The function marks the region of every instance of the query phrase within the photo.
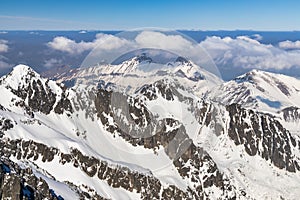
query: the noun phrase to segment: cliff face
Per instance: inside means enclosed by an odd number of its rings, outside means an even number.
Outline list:
[[[27,168],[23,169],[15,163],[11,161],[3,158],[0,162],[0,195],[1,199],[56,199],[60,196],[54,196],[55,193],[51,191],[46,181],[45,180],[34,175],[31,168]]]

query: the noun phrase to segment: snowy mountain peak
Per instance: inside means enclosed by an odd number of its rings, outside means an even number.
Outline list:
[[[126,60],[119,64],[103,65],[80,69],[66,74],[56,78],[59,82],[64,82],[65,84],[70,86],[69,82],[74,86],[80,84],[92,86],[93,85],[98,85],[100,79],[106,83],[113,83],[128,89],[131,89],[127,92],[134,91],[146,84],[150,84],[156,81],[167,78],[178,81],[186,89],[194,91],[200,95],[207,92],[208,88],[214,87],[222,83],[222,80],[213,74],[209,73],[204,69],[183,57],[174,57],[174,61],[166,63],[160,63],[153,58],[148,56],[147,54],[141,54],[128,60]]]
[[[19,72],[23,72],[32,71],[34,70],[30,67],[26,65],[22,64],[19,64],[14,67],[13,68],[12,72],[14,73]]]
[[[15,66],[11,72],[5,76],[0,79],[0,84],[3,85],[3,84],[8,86],[15,90],[19,88],[17,87],[21,87],[28,84],[29,81],[33,78],[39,79],[41,78],[40,75],[31,68],[28,66],[21,64],[16,66]]]
[[[266,112],[278,117],[281,122],[290,121],[297,121],[299,117],[298,116],[298,108],[300,108],[300,80],[289,76],[268,72],[257,70],[253,70],[230,81],[225,83],[212,95],[216,100],[226,104],[238,103],[247,108],[255,109],[261,112]],[[291,131],[296,132],[298,128],[289,125]]]
[[[264,73],[265,72],[260,70],[254,69],[246,73],[235,78],[234,81],[238,82],[236,83],[247,82],[254,83],[257,78],[258,77],[263,75]]]
[[[78,83],[71,89],[62,88],[53,81],[42,78],[27,66],[18,66],[8,75],[1,79],[0,88],[1,95],[0,102],[0,177],[4,177],[0,183],[0,194],[14,196],[28,194],[39,195],[49,199],[222,199],[280,199],[283,195],[287,199],[296,199],[300,195],[298,186],[300,178],[300,138],[290,134],[281,123],[271,116],[248,109],[234,103],[230,105],[223,105],[196,94],[209,90],[207,81],[189,79],[193,76],[204,74],[205,80],[217,78],[202,70],[200,66],[185,63],[170,66],[154,63],[148,63],[150,67],[158,67],[147,71],[143,60],[140,64],[128,65],[127,61],[118,65],[108,65],[78,70],[68,78],[73,79],[95,80],[95,83],[112,84],[116,85],[116,92],[107,87],[94,87]],[[262,104],[276,105],[274,98],[292,97],[278,95],[277,84],[266,84],[260,76],[248,75],[259,79],[260,84],[240,83],[233,81],[224,84],[219,96],[222,101],[233,99],[242,104],[247,97],[254,98]],[[297,107],[285,109],[284,117],[291,120],[297,119],[300,113]],[[122,84],[138,88],[135,93],[121,93],[118,88]],[[278,74],[276,80],[288,86],[290,92],[292,87],[298,87],[296,83],[290,84],[291,79],[285,79]],[[15,166],[29,169],[22,171]],[[130,74],[123,75],[131,69]],[[17,88],[11,88],[14,83]]]
[[[286,75],[274,73],[256,69],[254,69],[250,71],[233,79],[235,81],[238,83],[243,82],[258,83],[263,82],[267,82],[267,83],[276,85],[279,81],[284,82],[289,82],[289,80],[293,82],[299,80],[297,79]]]
[[[132,59],[133,60],[135,60],[139,62],[139,63],[144,62],[150,62],[148,63],[152,62],[152,58],[148,56],[147,55],[146,53],[142,53],[142,54],[137,56]]]
[[[184,63],[189,63],[190,61],[183,57],[179,56],[178,58],[177,56],[177,60],[176,58],[175,62]]]
[[[22,77],[30,75],[31,76],[36,76],[40,77],[41,76],[30,67],[26,65],[22,64],[18,64],[20,65],[15,66],[9,75],[10,76],[22,78]]]
[[[147,66],[154,63],[152,63],[152,58],[149,57],[144,53],[141,54],[132,58],[128,60],[123,61],[121,64],[115,65],[101,66],[105,72],[105,70],[109,70],[113,67],[114,74],[115,73],[130,73],[142,67],[139,65]]]
[[[25,107],[27,114],[32,115],[33,111],[38,111],[43,113],[48,114],[52,111],[62,114],[66,110],[71,111],[72,109],[70,103],[67,97],[69,93],[63,85],[59,84],[54,81],[43,78],[36,72],[28,66],[24,65],[16,65],[10,73],[0,79],[0,90],[4,98],[0,99],[0,104],[7,108],[14,109],[18,110],[18,107]]]
[[[247,83],[253,84],[259,90],[263,92],[267,89],[266,92],[268,93],[271,91],[266,88],[272,88],[277,90],[277,92],[282,93],[286,96],[290,96],[293,93],[298,91],[300,89],[297,89],[299,85],[299,80],[295,78],[280,74],[276,74],[274,73],[257,70],[251,70],[251,71],[234,79],[234,82],[245,85]]]

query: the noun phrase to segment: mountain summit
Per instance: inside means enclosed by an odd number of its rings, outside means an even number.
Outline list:
[[[145,84],[154,82],[163,79],[172,79],[172,81],[179,82],[188,89],[192,90],[200,96],[206,93],[211,88],[221,84],[222,80],[217,76],[206,71],[206,70],[182,57],[178,57],[174,62],[170,62],[163,64],[153,62],[152,59],[145,54],[141,54],[123,62],[117,65],[102,65],[88,68],[84,68],[77,70],[73,70],[54,78],[60,82],[69,83],[69,82],[76,83],[76,82],[83,83],[87,85],[93,85],[98,84],[99,80],[107,82],[115,83],[125,88],[129,89],[129,91],[133,92]]]

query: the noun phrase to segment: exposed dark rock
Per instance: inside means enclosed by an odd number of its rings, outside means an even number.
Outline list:
[[[5,131],[9,130],[10,129],[14,127],[12,126],[14,126],[12,121],[10,119],[6,119],[6,118],[0,116],[0,138],[3,137]]]
[[[58,102],[55,108],[54,109],[54,110],[56,113],[61,114],[65,111],[67,111],[71,113],[73,112],[73,111],[71,103],[69,99],[65,97],[65,94],[63,93],[61,98]]]
[[[57,149],[50,147],[31,141],[18,141],[11,141],[5,142],[1,141],[1,145],[7,150],[5,152],[1,151],[1,155],[5,155],[5,157],[9,157],[17,152],[22,154],[23,153],[22,157],[28,159],[29,152],[33,149],[37,152],[39,158],[40,155],[45,162],[51,162],[48,156],[53,154],[55,156],[59,156],[61,164],[69,163],[73,163],[74,166],[78,167],[88,175],[92,177],[97,175],[99,179],[106,181],[111,186],[117,188],[121,187],[125,189],[130,191],[137,190],[137,192],[141,194],[142,199],[160,199],[159,195],[161,191],[165,190],[169,190],[169,188],[163,188],[159,180],[151,175],[142,174],[136,171],[132,171],[128,168],[119,166],[113,166],[105,161],[102,161],[93,157],[85,156],[78,150],[74,148],[70,154],[63,154]],[[41,183],[37,184],[40,180],[35,177],[30,169],[23,170],[19,169],[21,175],[26,176],[26,183],[30,184],[33,188],[35,197],[41,196],[36,192],[38,188],[37,185],[41,185]],[[183,194],[184,192],[174,186],[170,186],[178,192]],[[40,188],[39,191],[50,191],[46,188]],[[97,199],[101,199],[99,195],[95,193],[94,197]],[[42,152],[49,151],[49,155]],[[89,196],[86,194],[80,194],[84,196]],[[19,142],[22,145],[18,145]]]
[[[290,94],[288,86],[287,86],[283,83],[279,81],[276,81],[276,85],[278,89],[280,89],[281,92],[287,96],[290,96]]]
[[[52,199],[49,191],[49,187],[45,180],[41,178],[37,178],[32,172],[31,168],[22,169],[16,164],[9,160],[1,158],[0,163],[1,167],[4,165],[11,170],[4,172],[0,166],[0,198],[3,199],[29,199],[27,200],[36,199],[40,200],[45,199]]]
[[[296,107],[291,106],[293,107],[288,107],[282,110],[281,112],[283,113],[283,117],[285,121],[294,122],[298,122],[300,119],[300,108]]]
[[[128,191],[134,191],[140,194],[142,199],[210,199],[210,188],[218,188],[221,192],[221,199],[235,199],[243,196],[247,197],[246,192],[233,186],[231,182],[220,170],[210,155],[202,148],[196,145],[189,137],[183,124],[175,119],[169,118],[160,119],[149,111],[144,100],[154,100],[161,96],[167,101],[179,100],[186,103],[200,124],[214,128],[216,136],[227,133],[236,145],[242,145],[249,156],[258,155],[278,168],[293,172],[300,169],[299,159],[294,155],[294,149],[300,148],[300,141],[294,137],[277,121],[271,116],[244,109],[236,104],[225,106],[230,117],[228,127],[222,126],[218,118],[222,113],[212,104],[200,101],[196,102],[191,98],[183,96],[177,89],[176,83],[170,83],[166,80],[161,80],[149,85],[145,85],[132,96],[113,91],[115,86],[100,85],[96,91],[87,91],[85,95],[90,98],[88,102],[77,93],[77,105],[74,104],[74,110],[64,87],[60,98],[50,89],[48,82],[42,83],[39,79],[30,81],[30,78],[26,78],[26,86],[13,91],[22,101],[12,101],[15,105],[23,107],[27,114],[33,118],[35,112],[41,112],[48,115],[53,110],[56,114],[71,113],[76,110],[87,110],[87,117],[92,117],[96,113],[106,131],[110,132],[114,136],[118,135],[133,146],[141,146],[148,149],[152,149],[155,154],[157,149],[162,148],[170,159],[183,180],[192,183],[185,191],[173,185],[164,186],[160,180],[150,173],[142,173],[121,165],[114,164],[96,157],[86,155],[77,149],[73,149],[68,153],[63,153],[59,149],[29,140],[11,140],[7,138],[0,140],[0,158],[8,158],[12,156],[20,160],[35,161],[40,158],[44,162],[50,162],[57,158],[60,165],[67,165],[82,171],[88,176],[97,178],[114,188],[122,188]],[[5,163],[1,160],[0,175],[0,199],[5,197],[35,199],[64,199],[50,189],[45,180],[36,177],[29,168],[23,169],[7,159]],[[105,199],[93,189],[83,185],[77,186],[69,183],[70,187],[79,194],[81,199]],[[3,117],[0,120],[0,137],[4,136],[4,132],[14,127],[16,123]],[[285,119],[299,119],[298,109],[291,108],[283,111]],[[250,100],[249,96],[250,90],[238,92],[239,98]],[[278,86],[287,96],[284,86],[279,84]],[[35,119],[31,119],[22,123],[32,123]],[[78,136],[85,135],[76,131]],[[251,82],[251,75],[246,79]],[[0,105],[0,110],[7,109]],[[79,188],[84,187],[84,192]],[[236,81],[244,81],[243,78]]]
[[[23,102],[17,102],[16,105],[26,108],[28,115],[31,111],[31,115],[33,115],[32,111],[34,112],[38,111],[48,115],[53,109],[57,114],[62,114],[64,110],[69,112],[73,111],[71,104],[69,100],[66,96],[66,89],[62,86],[57,84],[63,91],[60,98],[57,103],[56,107],[54,108],[53,107],[56,102],[57,94],[54,93],[49,85],[49,79],[43,85],[42,79],[36,77],[33,71],[29,71],[27,75],[20,78],[25,80],[25,85],[19,85],[17,90],[13,89],[8,85],[12,92],[23,100]],[[29,103],[25,105],[25,99]]]
[[[295,172],[299,164],[297,160],[293,155],[292,148],[296,147],[296,139],[277,121],[271,117],[263,114],[258,114],[253,111],[244,109],[240,106],[236,104],[226,106],[230,116],[230,120],[228,132],[229,137],[234,141],[236,145],[244,145],[246,152],[251,156],[258,155],[266,160],[270,160],[275,166],[281,169],[285,169],[290,172]],[[248,120],[250,120],[251,124],[247,123]]]
[[[34,79],[30,88],[30,86],[29,85],[28,92],[28,104],[34,111],[38,111],[42,112],[46,114],[49,114],[52,109],[54,104],[56,100],[56,95],[48,88],[47,87],[45,88],[40,80],[35,81]]]
[[[147,56],[146,53],[142,53],[142,54],[138,56],[135,58],[137,62],[138,60],[139,63],[144,62],[150,62],[148,63],[152,62],[152,58]]]
[[[180,56],[176,58],[175,62],[179,62],[184,64],[185,63],[189,63],[189,60],[183,57]]]
[[[186,133],[184,127],[176,120],[169,118],[153,123],[153,130],[159,130],[158,132],[154,133],[147,137],[133,137],[132,134],[129,134],[119,127],[124,119],[119,121],[115,119],[113,125],[109,124],[107,116],[114,116],[113,119],[116,117],[112,114],[115,106],[111,104],[112,92],[99,89],[95,101],[98,116],[108,131],[114,134],[118,133],[123,138],[134,146],[141,145],[145,148],[154,149],[162,147],[173,162],[179,173],[182,177],[193,180],[195,183],[194,188],[198,188],[196,192],[191,188],[189,193],[182,194],[175,192],[181,196],[189,197],[193,199],[201,199],[206,195],[204,191],[207,188],[214,186],[219,187],[224,192],[223,196],[229,199],[236,197],[234,193],[230,194],[226,192],[234,190],[233,186],[231,186],[228,179],[224,178],[210,156],[202,149],[195,146]],[[147,119],[146,115],[140,115],[140,113],[144,113],[142,102],[133,101],[133,103],[123,96],[118,98],[118,104],[129,104],[128,107],[131,105],[139,105],[131,108],[134,109],[128,112],[140,116],[139,120]],[[167,91],[160,94],[168,100],[173,100],[173,91],[167,89],[163,86],[159,89],[160,83],[154,88],[159,88],[158,91]],[[141,177],[133,182],[139,192],[142,188],[138,182],[143,177]],[[104,166],[99,170],[98,177],[103,179],[103,172],[108,169]],[[170,188],[163,193],[166,198],[173,193],[174,189]],[[172,131],[167,131],[167,126],[174,127]],[[148,95],[149,94],[145,88],[141,91]],[[124,116],[127,122],[129,117],[125,114]],[[202,174],[207,174],[203,177],[200,177],[200,170]],[[137,126],[142,126],[145,124],[137,123]],[[203,184],[205,188],[201,188]],[[209,167],[203,167],[204,165]]]

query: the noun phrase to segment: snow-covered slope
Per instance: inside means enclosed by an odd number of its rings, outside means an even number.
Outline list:
[[[217,100],[223,102],[227,104],[236,103],[240,103],[247,107],[252,108],[256,108],[265,111],[275,112],[279,110],[287,107],[294,106],[300,107],[300,80],[289,76],[256,70],[251,71],[238,77],[231,81],[224,83],[221,87],[219,92],[216,96]]]
[[[289,76],[256,70],[253,70],[249,72],[221,85],[218,89],[213,91],[211,95],[214,100],[228,105],[234,103],[240,104],[244,107],[254,109],[262,112],[269,113],[277,117],[285,126],[294,133],[299,134],[300,127],[298,126],[300,118],[299,116],[300,100],[300,80]]]
[[[30,195],[52,198],[59,195],[65,199],[216,199],[295,199],[299,196],[300,174],[300,140],[298,136],[291,135],[276,118],[235,104],[223,105],[203,98],[211,86],[222,81],[183,58],[163,66],[152,63],[150,59],[137,57],[118,65],[110,65],[79,70],[64,77],[60,77],[60,81],[77,81],[72,88],[66,88],[63,84],[42,78],[28,66],[20,65],[15,67],[12,72],[0,79],[0,140],[1,150],[0,175],[5,181],[0,183],[0,191],[5,197],[23,191],[22,196]],[[21,184],[20,188],[12,187]]]
[[[208,72],[204,69],[185,59],[186,58],[178,57],[174,62],[170,62],[166,64],[161,64],[152,62],[152,59],[144,55],[140,55],[116,65],[103,65],[76,70],[72,70],[55,78],[58,82],[62,82],[74,85],[75,83],[89,85],[94,85],[100,81],[110,82],[122,87],[131,93],[145,84],[154,82],[166,77],[179,82],[192,92],[199,96],[203,95],[212,88],[213,88],[224,82],[220,78],[213,74]]]

